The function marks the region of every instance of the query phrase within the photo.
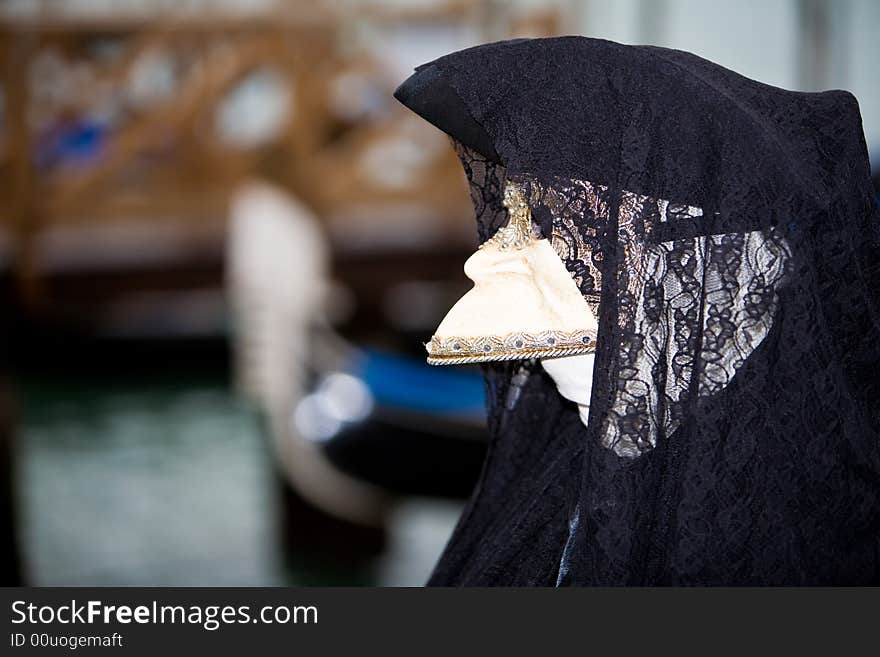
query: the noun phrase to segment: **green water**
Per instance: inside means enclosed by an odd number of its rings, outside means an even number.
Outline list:
[[[230,391],[224,379],[170,374],[134,381],[74,377],[28,378],[15,388],[21,412],[16,432],[14,464],[18,540],[26,584],[49,586],[149,586],[420,585],[426,580],[460,513],[460,502],[419,498],[399,499],[388,523],[387,551],[370,562],[341,562],[337,559],[305,560],[290,552],[282,537],[281,489],[260,417]]]
[[[279,538],[277,489],[267,445],[254,413],[230,393],[224,382],[170,378],[149,383],[106,381],[83,383],[76,380],[26,381],[19,387],[21,414],[14,460],[19,543],[27,582],[36,585],[277,585],[297,583],[285,566]]]

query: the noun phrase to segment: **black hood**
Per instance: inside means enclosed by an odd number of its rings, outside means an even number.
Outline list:
[[[499,42],[454,53],[428,64],[450,86],[490,138],[503,166],[496,166],[461,148],[484,239],[499,222],[501,176],[524,187],[534,216],[600,319],[589,426],[585,427],[537,366],[514,407],[504,403],[515,365],[486,365],[493,444],[482,480],[432,580],[439,584],[802,584],[879,582],[880,568],[880,289],[878,221],[857,102],[848,92],[800,93],[768,87],[685,52],[575,37]]]

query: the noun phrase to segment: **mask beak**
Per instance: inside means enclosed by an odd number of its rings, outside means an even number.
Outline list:
[[[549,241],[532,236],[530,213],[520,190],[509,181],[505,190],[505,203],[509,212],[509,222],[465,262],[465,273],[475,286],[455,304],[443,320],[426,346],[429,364],[440,365],[538,358],[550,358],[594,352],[597,329],[596,318]]]

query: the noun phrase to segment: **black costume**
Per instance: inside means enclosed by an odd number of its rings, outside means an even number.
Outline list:
[[[526,191],[533,220],[557,250],[588,303],[597,310],[599,327],[588,427],[538,365],[525,361],[531,374],[515,395],[511,383],[523,362],[485,364],[492,443],[480,481],[430,582],[437,585],[880,584],[880,232],[857,103],[848,92],[796,93],[762,85],[685,52],[574,37],[498,42],[462,51],[425,65],[397,97],[431,120],[431,110],[413,100],[438,88],[469,116],[439,126],[455,136],[471,187],[482,241],[507,221],[500,195],[506,178]]]

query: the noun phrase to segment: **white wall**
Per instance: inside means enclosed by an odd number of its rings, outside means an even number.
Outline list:
[[[848,44],[846,64],[847,68],[846,77],[840,86],[853,92],[859,100],[868,145],[875,171],[880,170],[880,3],[876,0],[849,0],[850,8],[847,35]]]
[[[859,100],[868,145],[875,167],[880,167],[880,14],[880,0],[825,0],[829,18],[828,50],[817,75],[804,75],[812,71],[809,55],[816,52],[802,21],[804,1],[797,0],[569,0],[561,3],[575,19],[566,31],[628,43],[644,43],[687,50],[759,81],[785,88],[812,91],[822,88],[842,88],[853,92]]]

